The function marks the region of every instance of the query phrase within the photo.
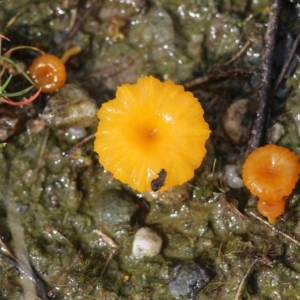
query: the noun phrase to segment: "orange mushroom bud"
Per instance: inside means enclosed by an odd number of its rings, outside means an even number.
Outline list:
[[[49,54],[44,54],[36,58],[31,65],[29,69],[29,74],[35,84],[37,88],[41,88],[42,92],[50,94],[54,93],[62,87],[65,83],[67,79],[67,74],[65,64],[72,56],[79,54],[82,50],[80,46],[74,46],[66,51],[65,51],[61,59],[53,55]]]
[[[93,149],[99,154],[99,160],[105,169],[113,173],[114,177],[129,185],[134,189],[140,192],[154,190],[164,191],[175,185],[182,184],[193,177],[195,168],[199,167],[206,153],[205,143],[210,134],[209,125],[204,121],[202,107],[192,93],[184,91],[183,87],[175,84],[170,80],[163,82],[151,76],[141,78],[134,84],[125,84],[117,88],[116,98],[102,105],[98,113],[100,120]]]
[[[258,148],[249,155],[244,163],[242,175],[245,186],[249,189],[251,193],[259,197],[258,210],[265,216],[274,221],[277,217],[283,213],[284,209],[284,201],[285,197],[289,196],[298,180],[300,169],[297,156],[292,152],[286,148],[275,145],[266,145],[266,146]]]
[[[29,74],[36,86],[36,87],[41,88],[43,93],[54,93],[65,84],[67,77],[66,69],[63,61],[57,57],[53,55],[49,54],[45,54],[36,58],[33,62],[29,69]]]

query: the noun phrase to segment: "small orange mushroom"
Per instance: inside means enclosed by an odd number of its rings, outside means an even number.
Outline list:
[[[116,98],[102,105],[98,113],[100,121],[97,130],[94,149],[99,155],[99,160],[105,169],[113,173],[114,177],[127,184],[139,192],[152,191],[161,191],[166,190],[175,185],[181,184],[194,177],[194,170],[199,167],[206,153],[205,143],[210,134],[209,127],[203,117],[204,112],[200,104],[191,92],[185,92],[182,85],[177,85],[170,80],[162,82],[153,77],[141,77],[136,84],[125,84],[117,88]]]
[[[66,69],[64,64],[62,60],[55,56],[50,54],[45,54],[36,58],[33,62],[29,69],[29,74],[36,86],[36,87],[41,88],[43,93],[54,93],[65,84],[67,77]]]
[[[61,59],[51,54],[44,54],[36,58],[31,65],[29,69],[29,74],[35,84],[37,88],[41,88],[42,92],[51,94],[54,93],[64,85],[67,79],[67,74],[65,64],[69,59],[71,57],[77,54],[82,50],[80,46],[75,46],[65,51]]]
[[[258,148],[249,155],[244,163],[242,175],[245,186],[249,189],[251,193],[259,197],[258,210],[269,219],[270,223],[275,221],[276,218],[284,212],[284,206],[285,198],[291,194],[299,177],[300,168],[297,156],[292,152],[286,148],[275,145],[266,145],[266,146]]]

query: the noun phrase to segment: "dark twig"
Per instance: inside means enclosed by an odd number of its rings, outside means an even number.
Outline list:
[[[198,85],[208,81],[209,79],[209,78],[206,74],[205,76],[199,77],[188,82],[184,84],[185,89],[189,89],[195,86],[196,85]]]
[[[33,299],[48,300],[47,292],[47,288],[43,281],[39,277],[36,273],[31,264],[26,244],[25,243],[25,234],[22,225],[20,215],[16,208],[15,200],[15,196],[12,188],[8,188],[3,190],[4,195],[3,200],[5,206],[7,218],[7,223],[9,227],[12,238],[10,245],[13,247],[14,255],[12,252],[0,237],[0,258],[4,257],[9,260],[10,263],[18,269],[21,274],[20,279],[21,286],[23,290],[24,299]],[[7,188],[11,186],[11,165],[8,163],[5,173],[5,180]]]
[[[49,133],[50,129],[48,127],[45,132],[45,135],[41,146],[41,150],[40,150],[38,158],[37,165],[34,171],[34,175],[35,177],[34,181],[34,185],[32,185],[32,189],[36,187],[37,182],[39,178],[39,174],[43,159],[49,135]]]
[[[86,137],[82,140],[74,145],[70,148],[67,150],[63,152],[66,154],[71,153],[76,149],[83,146],[86,143],[91,140],[95,137],[95,134],[92,134]]]
[[[48,298],[46,290],[47,290],[45,285],[42,280],[38,277],[33,269],[28,270],[28,268],[20,263],[20,262],[13,254],[7,246],[2,240],[0,237],[0,244],[3,251],[0,252],[0,258],[4,258],[8,260],[10,263],[12,265],[19,270],[20,273],[25,276],[31,281],[34,283],[37,290],[39,297],[37,298],[43,300],[47,300],[50,298]],[[32,297],[36,298],[33,294]]]
[[[235,296],[234,300],[239,300],[241,297],[244,285],[247,278],[254,266],[254,265],[261,259],[257,258],[253,260],[247,270],[247,271],[243,277],[239,285],[239,287]]]
[[[266,221],[261,218],[251,211],[247,214],[249,214],[267,226],[273,230],[273,231],[289,240],[295,244],[299,246],[300,246],[300,242],[297,240],[293,238],[281,231],[276,228],[272,225],[270,224]]]
[[[68,44],[77,32],[80,29],[87,18],[96,7],[98,4],[102,2],[102,0],[95,0],[88,9],[85,10],[84,13],[75,20],[74,24],[71,29],[67,32],[63,39],[63,41],[60,47],[58,48],[68,48]]]
[[[249,39],[240,50],[241,51],[237,51],[239,52],[233,56],[230,60],[225,63],[226,67],[227,66],[231,64],[237,60],[239,58],[247,51],[250,46],[252,42]]]
[[[185,89],[189,89],[197,85],[199,85],[206,82],[210,80],[216,76],[216,72],[213,72],[213,71],[217,65],[218,70],[221,70],[221,68],[219,64],[218,64],[214,66],[213,66],[208,70],[206,75],[201,77],[196,78],[184,84]],[[225,67],[230,65],[243,55],[247,50],[251,44],[251,41],[247,41],[240,51],[233,56],[230,60],[225,63],[224,64]],[[228,74],[225,72],[221,78],[226,78],[230,76],[230,74]],[[235,70],[238,72],[241,70],[237,69]],[[231,71],[234,71],[230,73],[232,73],[235,71],[233,70]]]
[[[277,79],[272,92],[272,96],[274,96],[278,87],[287,71],[294,56],[298,46],[300,39],[300,34],[298,34],[297,37],[294,42],[288,59],[285,63],[282,69],[280,74]]]
[[[267,118],[269,111],[269,97],[271,89],[271,80],[272,68],[274,49],[278,25],[278,20],[280,8],[280,0],[273,0],[270,10],[269,20],[267,29],[265,37],[265,50],[262,61],[262,70],[261,79],[262,83],[259,90],[257,107],[256,116],[251,133],[251,134],[246,153],[246,157],[249,154],[263,143],[265,132],[266,130]]]

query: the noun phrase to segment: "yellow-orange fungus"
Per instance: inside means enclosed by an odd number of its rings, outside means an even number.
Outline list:
[[[286,148],[275,145],[266,145],[266,146],[258,148],[249,155],[246,160],[243,167],[243,177],[244,183],[251,193],[257,196],[261,199],[272,199],[272,201],[279,201],[284,197],[289,195],[292,191],[298,179],[300,170],[297,156],[292,152]]]
[[[150,191],[153,186],[161,191],[166,190],[175,185],[182,184],[193,177],[195,168],[199,167],[206,153],[205,143],[210,134],[209,126],[204,120],[202,107],[192,93],[184,91],[183,87],[175,84],[170,80],[163,82],[151,76],[141,78],[134,84],[125,84],[117,88],[116,98],[102,105],[98,113],[100,120],[93,149],[99,154],[99,160],[105,169],[113,173],[114,177],[129,185],[134,189],[140,192]]]
[[[268,218],[270,223],[274,223],[277,217],[284,212],[284,205],[286,197],[290,195],[298,180],[300,169],[297,156],[292,152],[284,147],[273,145],[268,145],[257,149],[250,154],[246,160],[243,167],[243,177],[244,183],[251,193],[259,197],[258,205],[258,209],[260,213]]]
[[[62,60],[55,56],[50,54],[45,54],[36,58],[33,62],[29,69],[29,74],[36,86],[36,87],[41,88],[43,93],[54,93],[65,84],[67,77],[66,69],[64,64]]]
[[[69,49],[64,52],[61,58],[61,61],[65,64],[71,57],[76,55],[80,53],[82,50],[82,48],[80,46],[76,45]]]

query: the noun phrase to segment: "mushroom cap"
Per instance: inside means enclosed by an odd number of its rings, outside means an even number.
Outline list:
[[[210,134],[209,127],[203,117],[203,110],[200,104],[191,92],[184,91],[183,87],[175,84],[170,80],[162,82],[153,77],[141,77],[136,84],[125,84],[117,88],[116,98],[102,105],[98,113],[99,123],[94,146],[95,151],[99,154],[99,160],[105,169],[113,173],[114,177],[127,184],[139,192],[151,191],[151,183],[155,183],[160,191],[166,190],[175,185],[181,184],[194,177],[194,170],[199,167],[206,153],[205,143]]]
[[[286,148],[275,145],[266,145],[266,146],[258,148],[249,155],[244,163],[242,175],[245,185],[250,191],[250,192],[266,202],[278,202],[282,201],[283,197],[288,196],[292,191],[298,179],[300,170],[297,156],[292,152]]]
[[[55,92],[59,89],[65,84],[67,77],[66,69],[63,61],[57,57],[53,55],[49,54],[45,54],[36,58],[31,65],[29,69],[29,74],[35,84],[37,88],[41,88],[43,93],[48,93],[50,94]]]

